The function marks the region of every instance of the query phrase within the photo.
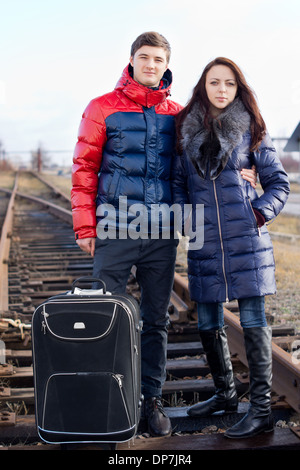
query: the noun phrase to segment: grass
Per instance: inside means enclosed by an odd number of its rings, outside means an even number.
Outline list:
[[[0,174],[0,187],[2,187],[6,189],[13,189],[14,181],[14,172],[10,171],[1,171]]]
[[[50,183],[55,186],[59,189],[68,197],[70,197],[70,192],[72,183],[71,182],[71,176],[57,176],[52,174],[46,175],[46,174],[42,176]]]
[[[33,176],[25,172],[21,172],[19,176],[18,190],[27,194],[31,194],[39,196],[45,188],[43,183]],[[42,176],[59,189],[63,192],[70,198],[71,181],[71,177],[58,176],[51,174],[43,174]],[[14,184],[14,172],[6,171],[0,171],[0,187],[8,189],[12,189]]]
[[[276,276],[278,288],[283,289],[290,289],[297,290],[300,294],[300,244],[288,244],[277,241],[273,241],[275,262],[276,264]]]
[[[274,316],[274,324],[286,324],[294,327],[296,332],[300,332],[300,241],[299,239],[289,243],[277,240],[273,240],[274,254],[276,269],[275,273],[277,288],[277,295],[266,297],[266,311]],[[270,234],[278,232],[300,235],[300,217],[295,217],[281,213],[269,227]]]
[[[291,216],[283,213],[282,213],[278,215],[278,216],[273,222],[268,225],[268,229],[270,233],[275,232],[279,232],[283,233],[300,235],[300,217]]]
[[[45,185],[36,178],[35,177],[28,173],[20,173],[19,177],[18,190],[23,193],[32,195],[37,196],[37,197],[41,195],[44,190],[45,193]]]

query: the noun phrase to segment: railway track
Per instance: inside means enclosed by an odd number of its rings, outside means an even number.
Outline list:
[[[34,421],[34,397],[31,346],[31,316],[38,305],[52,295],[69,290],[74,278],[92,274],[92,259],[78,249],[74,239],[69,199],[40,177],[38,194],[28,194],[19,190],[20,180],[24,175],[20,174],[16,179],[13,189],[0,188],[0,218],[2,225],[2,233],[0,245],[0,338],[5,347],[5,358],[0,365],[0,444],[6,449],[16,450],[24,448],[50,450],[56,446],[39,445]],[[118,450],[197,450],[202,449],[221,450],[244,449],[300,449],[300,426],[279,427],[279,423],[299,422],[300,402],[300,362],[288,351],[298,339],[291,328],[273,328],[273,412],[278,425],[273,433],[249,439],[244,442],[233,442],[224,438],[222,432],[241,418],[247,409],[248,374],[241,329],[237,314],[237,304],[233,303],[224,311],[238,394],[241,398],[238,413],[231,415],[217,415],[203,419],[191,418],[186,415],[186,408],[194,402],[205,399],[213,394],[213,384],[197,332],[195,305],[190,301],[184,269],[178,265],[176,270],[170,306],[170,321],[168,351],[167,378],[162,395],[174,430],[172,437],[165,439],[152,439],[145,435],[142,422],[135,445],[119,444]],[[139,291],[133,274],[128,284],[128,292],[138,298]],[[26,174],[33,181],[38,175]]]

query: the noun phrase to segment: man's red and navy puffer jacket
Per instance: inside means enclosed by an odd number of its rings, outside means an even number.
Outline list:
[[[71,194],[74,230],[77,238],[96,237],[96,212],[98,205],[109,204],[119,208],[119,196],[126,196],[128,206],[137,203],[143,204],[149,211],[151,204],[172,204],[170,176],[176,136],[174,118],[182,107],[169,99],[172,77],[170,70],[166,71],[158,89],[154,90],[143,86],[134,81],[131,75],[132,69],[128,64],[113,91],[91,101],[84,112],[79,130],[78,141],[75,148],[72,171],[72,189]]]

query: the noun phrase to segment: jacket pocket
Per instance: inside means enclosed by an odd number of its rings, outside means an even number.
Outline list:
[[[248,205],[250,212],[250,216],[253,221],[254,228],[256,229],[258,236],[261,236],[261,231],[259,226],[258,225],[254,210],[252,205],[250,197],[248,195],[247,200]]]
[[[117,199],[119,195],[119,189],[121,174],[122,170],[115,170],[115,171],[112,177],[107,194],[107,199],[108,203],[114,203]]]

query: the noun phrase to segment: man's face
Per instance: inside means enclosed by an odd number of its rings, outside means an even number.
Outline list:
[[[134,80],[143,85],[149,87],[155,87],[159,86],[160,81],[162,77],[168,66],[167,59],[167,55],[166,51],[162,48],[158,47],[147,46],[143,46],[137,50],[133,57],[130,58],[130,63],[133,68],[133,76]]]

